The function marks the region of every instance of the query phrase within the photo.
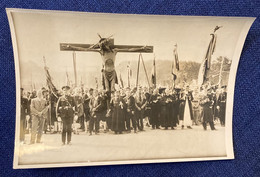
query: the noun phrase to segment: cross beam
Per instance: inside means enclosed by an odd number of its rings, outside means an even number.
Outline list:
[[[146,46],[146,48],[144,49],[140,49],[145,46],[135,45],[114,45],[114,41],[113,39],[109,39],[111,40],[109,41],[111,49],[121,49],[117,52],[123,52],[140,53],[153,53],[153,46]],[[94,45],[95,44],[86,44],[68,43],[60,43],[60,51],[85,51],[81,48],[87,49]],[[136,48],[136,50],[131,51],[127,50],[132,48]],[[98,46],[93,49],[99,49],[99,47]],[[90,50],[89,52],[95,52],[94,50]],[[139,47],[139,51],[138,49]]]

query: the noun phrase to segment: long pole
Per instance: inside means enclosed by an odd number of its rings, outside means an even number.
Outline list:
[[[156,81],[157,83],[156,72],[156,67],[155,58],[155,54],[154,56],[154,64],[153,62],[154,66],[154,86],[156,89],[156,83],[157,85]]]
[[[73,61],[74,71],[75,83],[75,87],[77,87],[77,77],[76,64],[76,54],[74,50],[73,52]]]
[[[137,74],[136,87],[138,86],[139,73],[140,59],[141,53],[139,54],[138,63]]]
[[[146,77],[148,84],[148,85],[150,89],[150,85],[147,73],[146,69],[142,55],[140,54],[142,61],[142,62],[146,76]]]

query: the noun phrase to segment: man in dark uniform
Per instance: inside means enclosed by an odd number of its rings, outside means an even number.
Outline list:
[[[130,120],[131,120],[133,128],[134,128],[134,132],[137,133],[136,125],[137,123],[135,117],[135,99],[131,94],[130,88],[128,88],[127,87],[125,100],[126,104],[126,127],[128,132],[131,132],[130,124]]]
[[[202,97],[200,101],[200,105],[201,105],[203,109],[202,112],[202,123],[204,130],[207,130],[207,123],[209,123],[211,130],[216,130],[214,126],[213,118],[214,120],[213,111],[213,107],[214,103],[213,96],[211,92],[211,88],[210,88],[207,90],[207,94],[206,94]]]
[[[21,108],[20,123],[20,142],[23,143],[24,143],[25,137],[25,133],[26,123],[25,125],[26,121],[26,117],[29,116],[29,104],[28,99],[23,97],[23,88],[20,89],[21,95]]]
[[[219,115],[221,126],[225,126],[225,121],[226,105],[226,101],[227,97],[226,86],[222,86],[222,90],[223,89],[219,96],[218,100],[218,104],[217,108],[219,109]]]
[[[65,145],[66,137],[67,134],[67,144],[71,145],[71,140],[72,126],[74,115],[78,116],[77,115],[77,108],[76,103],[73,97],[72,98],[69,94],[70,87],[68,86],[62,86],[63,96],[60,97],[57,103],[57,105],[56,114],[59,118],[60,116],[63,123],[62,136],[62,145]]]

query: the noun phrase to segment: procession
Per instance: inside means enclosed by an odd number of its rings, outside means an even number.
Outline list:
[[[153,52],[153,46],[126,46],[114,45],[114,41],[111,37],[103,38],[98,34],[101,40],[96,44],[60,44],[60,51],[74,51],[73,55],[75,82],[73,86],[66,85],[58,90],[54,85],[44,57],[47,88],[43,87],[37,90],[26,91],[21,87],[21,108],[20,131],[20,140],[21,144],[29,144],[42,143],[41,136],[47,136],[51,137],[51,134],[61,134],[61,145],[71,145],[73,141],[72,135],[86,134],[90,136],[96,135],[100,135],[111,132],[118,134],[141,133],[147,129],[174,130],[192,129],[195,126],[200,126],[202,130],[207,130],[208,125],[212,131],[218,130],[214,127],[216,123],[225,126],[225,116],[227,93],[227,86],[221,84],[223,65],[226,58],[222,58],[219,75],[219,83],[213,84],[209,78],[208,72],[211,70],[211,57],[214,52],[216,43],[216,31],[222,27],[216,26],[207,50],[206,56],[201,65],[199,70],[197,84],[188,83],[186,80],[179,80],[178,86],[176,83],[177,74],[180,69],[176,43],[173,51],[174,55],[174,59],[172,63],[172,79],[171,84],[157,86],[155,58],[153,62],[153,71],[150,84],[143,58],[142,53],[149,53]],[[75,64],[75,51],[87,51],[100,53],[103,61],[102,78],[102,88],[98,88],[98,85],[94,88],[89,87],[77,86],[77,74]],[[134,87],[130,84],[129,77],[130,73],[128,69],[128,83],[125,88],[122,78],[118,78],[115,68],[115,59],[117,52],[135,52],[140,53],[138,63],[136,84]],[[148,85],[144,86],[138,82],[140,66],[141,60],[143,65]],[[30,138],[25,140],[25,134],[30,134]]]
[[[183,129],[185,128],[192,129],[192,126],[200,126],[206,131],[208,123],[211,130],[216,130],[213,123],[218,122],[223,126],[225,125],[226,91],[226,86],[217,89],[212,87],[192,90],[191,91],[188,84],[186,87],[181,89],[165,88],[156,89],[143,87],[133,88],[127,88],[115,91],[109,99],[108,93],[104,90],[98,90],[91,88],[87,89],[76,88],[72,90],[69,86],[64,86],[60,92],[60,96],[55,106],[52,110],[48,109],[50,104],[49,99],[48,90],[44,88],[27,94],[28,98],[22,97],[22,106],[21,110],[25,119],[21,132],[21,141],[25,141],[23,138],[26,133],[31,133],[31,139],[26,141],[31,143],[29,144],[40,143],[42,134],[62,134],[62,145],[65,145],[65,139],[67,134],[67,144],[71,144],[71,138],[72,134],[78,135],[80,133],[84,133],[90,136],[94,133],[96,135],[106,133],[111,131],[115,134],[135,133],[145,131],[145,127],[152,129],[159,129],[166,130],[168,129],[175,130],[178,125]]]

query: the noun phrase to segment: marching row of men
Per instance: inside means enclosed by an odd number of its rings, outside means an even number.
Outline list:
[[[144,119],[147,126],[151,125],[152,129],[169,128],[173,129],[179,124],[182,128],[186,127],[192,129],[192,124],[198,124],[201,122],[205,131],[209,122],[211,130],[215,130],[214,123],[214,119],[218,117],[223,127],[225,123],[226,91],[224,87],[215,91],[213,87],[197,89],[191,91],[187,85],[184,89],[171,89],[159,88],[161,89],[136,88],[132,89],[128,88],[119,90],[109,94],[108,92],[88,89],[83,94],[82,89],[78,88],[71,91],[70,86],[64,86],[57,101],[48,96],[48,91],[44,88],[39,91],[28,99],[24,97],[21,98],[20,140],[24,142],[25,125],[29,118],[31,122],[31,144],[40,143],[41,141],[42,132],[47,128],[46,124],[51,125],[55,125],[57,131],[62,128],[62,144],[71,144],[71,136],[74,128],[76,134],[78,128],[88,131],[90,135],[99,133],[100,121],[103,124],[105,132],[111,130],[120,134],[124,131],[130,133],[132,129],[136,133],[139,131],[144,131]],[[80,124],[80,127],[75,126]]]

